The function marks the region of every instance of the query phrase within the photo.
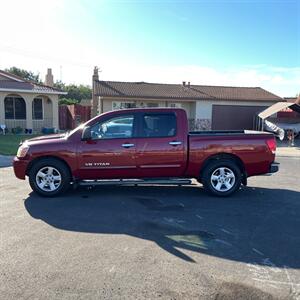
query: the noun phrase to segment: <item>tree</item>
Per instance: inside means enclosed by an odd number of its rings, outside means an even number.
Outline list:
[[[5,69],[5,71],[20,77],[25,79],[26,80],[32,81],[38,83],[42,83],[41,79],[40,78],[39,74],[35,74],[34,72],[30,71],[29,71],[15,67],[10,67],[9,69]]]
[[[63,84],[63,82],[59,80],[60,81],[56,81],[54,84],[54,87],[61,90],[65,90],[65,86],[66,86],[64,82]]]
[[[67,92],[67,95],[64,95],[60,96],[60,104],[73,104],[80,103],[81,100],[86,99],[91,99],[92,97],[92,90],[90,86],[81,84],[77,86],[77,85],[73,84],[67,85],[60,81],[58,81],[53,85],[57,88],[62,90],[63,91]]]
[[[68,94],[67,93],[66,98],[75,99],[79,102],[83,99],[91,99],[92,97],[92,91],[90,87],[82,84],[78,86],[74,84],[70,84],[72,85],[67,85],[65,86],[65,90]]]
[[[63,97],[59,99],[59,105],[69,105],[78,104],[78,100],[74,99],[71,99]]]

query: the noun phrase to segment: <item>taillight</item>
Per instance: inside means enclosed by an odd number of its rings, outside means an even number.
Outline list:
[[[276,142],[275,138],[270,138],[269,140],[268,138],[266,142],[269,149],[272,153],[273,154],[277,153],[276,152]]]

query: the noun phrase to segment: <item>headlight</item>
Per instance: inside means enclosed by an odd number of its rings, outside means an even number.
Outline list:
[[[28,147],[25,143],[25,145],[22,145],[18,148],[17,155],[18,158],[22,158],[26,156],[28,152],[29,148],[29,145]]]

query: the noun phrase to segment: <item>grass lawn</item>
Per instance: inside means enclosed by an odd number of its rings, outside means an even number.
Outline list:
[[[12,135],[9,134],[5,135],[0,135],[0,154],[5,155],[15,155],[16,153],[20,142],[34,137],[39,135]]]

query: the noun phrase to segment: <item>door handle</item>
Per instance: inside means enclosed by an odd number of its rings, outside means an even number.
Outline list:
[[[126,143],[122,144],[122,147],[126,148],[130,148],[134,146],[134,144],[130,143]]]
[[[181,145],[183,143],[179,141],[173,141],[168,143],[173,146]]]

